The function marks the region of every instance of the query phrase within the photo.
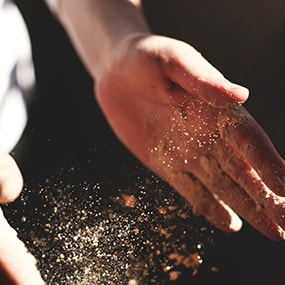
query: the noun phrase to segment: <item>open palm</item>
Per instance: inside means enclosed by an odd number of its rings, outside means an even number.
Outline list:
[[[235,213],[241,216],[261,232],[272,239],[284,239],[285,215],[284,181],[285,173],[284,161],[278,154],[263,130],[240,104],[247,99],[247,95],[228,81],[190,46],[182,42],[158,36],[132,38],[114,53],[114,59],[96,83],[96,92],[98,100],[112,128],[125,145],[149,168],[167,181],[192,205],[195,213],[201,214],[223,231],[235,231],[240,229],[241,221]]]

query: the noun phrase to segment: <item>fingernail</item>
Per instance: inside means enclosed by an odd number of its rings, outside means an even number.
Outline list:
[[[249,95],[249,89],[246,88],[237,84],[230,83],[228,90],[232,93],[233,96],[238,102],[243,103],[248,99]]]

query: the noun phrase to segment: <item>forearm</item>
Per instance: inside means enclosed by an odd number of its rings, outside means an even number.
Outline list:
[[[150,32],[140,9],[140,0],[61,0],[55,12],[65,28],[71,39],[78,53],[81,57],[86,67],[94,78],[98,77],[107,64],[110,55],[112,51],[120,42],[123,38],[133,33],[148,33]]]

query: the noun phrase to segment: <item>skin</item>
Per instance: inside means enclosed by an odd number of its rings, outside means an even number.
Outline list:
[[[44,283],[36,267],[36,262],[33,256],[28,252],[23,243],[18,239],[16,231],[9,225],[5,218],[0,207],[0,276],[1,284],[5,285],[20,284],[40,285]],[[16,163],[12,157],[4,152],[0,152],[0,203],[3,204],[9,203],[15,200],[19,195],[23,186],[23,179],[20,171]]]
[[[219,228],[225,231],[238,231],[242,222],[234,212],[242,217],[258,230],[271,239],[278,240],[284,238],[284,232],[281,227],[285,226],[284,217],[284,161],[278,154],[263,130],[241,105],[231,102],[232,98],[223,85],[225,80],[222,76],[214,84],[198,77],[184,65],[187,60],[200,56],[186,44],[170,39],[157,36],[143,36],[128,39],[127,47],[117,51],[115,66],[107,71],[96,86],[98,100],[112,127],[118,136],[141,161],[156,173],[165,179],[183,196],[192,204],[195,212],[203,215]],[[179,54],[188,54],[189,58],[183,57],[183,63]],[[208,94],[216,95],[221,97],[210,99]]]
[[[80,5],[81,13],[78,13],[79,5],[77,0],[62,0],[58,15],[95,82],[95,95],[113,130],[124,144],[147,166],[157,174],[167,180],[193,207],[195,212],[204,216],[219,228],[225,231],[238,231],[242,224],[238,214],[267,237],[276,240],[284,239],[283,226],[285,182],[285,168],[284,161],[277,153],[266,134],[241,105],[248,97],[248,90],[229,81],[191,46],[181,41],[152,34],[145,22],[140,9],[139,1],[114,0],[84,0]],[[94,40],[100,38],[99,42]]]
[[[193,206],[194,212],[205,217],[220,229],[230,232],[238,231],[242,225],[241,217],[270,239],[281,240],[285,238],[284,230],[285,200],[285,161],[279,156],[267,135],[258,124],[241,105],[248,97],[248,90],[229,81],[191,46],[184,42],[165,37],[153,35],[150,31],[142,14],[140,0],[61,0],[54,11],[66,30],[78,53],[94,81],[95,95],[109,123],[120,140],[149,168],[167,181]],[[34,262],[26,262],[32,266],[25,272],[30,272],[30,276],[38,276],[38,283],[32,283],[21,278],[25,274],[21,270],[21,264],[10,258],[13,250],[5,256],[2,255],[1,266],[15,284],[42,284]],[[1,188],[4,203],[13,200],[18,192],[7,186],[0,177],[0,182],[6,186]],[[1,221],[0,226],[8,233],[12,229]],[[3,161],[2,173],[9,173]],[[3,249],[8,241],[4,239],[0,243]],[[29,258],[25,252],[19,256]],[[14,237],[15,244],[20,242]]]

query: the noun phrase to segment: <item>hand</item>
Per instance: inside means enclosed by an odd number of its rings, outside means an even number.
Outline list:
[[[28,252],[23,243],[17,237],[16,231],[10,226],[5,218],[0,207],[0,279],[3,283],[3,285],[9,282],[9,284],[22,285],[40,285],[44,283],[36,267],[34,257]],[[0,204],[9,203],[16,199],[20,193],[23,185],[23,180],[20,172],[14,160],[7,153],[0,152]],[[3,281],[4,277],[5,281]]]
[[[248,94],[247,90],[229,82],[199,54],[190,46],[185,43],[164,37],[139,35],[130,37],[122,42],[121,46],[116,46],[104,71],[97,77],[96,88],[97,98],[112,128],[124,144],[147,166],[157,174],[168,181],[182,196],[192,204],[195,213],[202,214],[220,229],[230,232],[240,230],[242,223],[235,213],[242,217],[258,230],[268,237],[275,240],[284,239],[285,189],[285,167],[283,159],[277,153],[264,131],[238,102],[243,103],[247,98]]]

